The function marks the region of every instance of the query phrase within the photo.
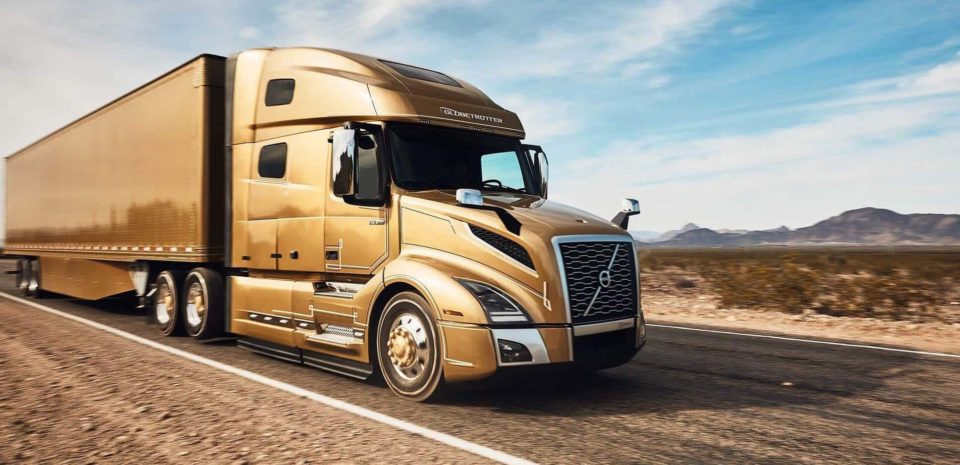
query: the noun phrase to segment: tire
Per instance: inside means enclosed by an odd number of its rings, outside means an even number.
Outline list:
[[[417,402],[426,401],[438,392],[442,382],[442,370],[440,341],[431,306],[419,295],[412,292],[400,292],[387,303],[378,323],[377,338],[377,356],[382,377],[391,390],[400,397]]]
[[[28,271],[27,268],[29,265],[27,259],[18,259],[16,263],[16,275],[15,286],[19,291],[21,295],[26,295],[28,275],[27,274]]]
[[[188,335],[197,339],[209,339],[223,335],[225,313],[223,280],[219,272],[206,268],[195,268],[186,277],[183,288],[183,326]]]
[[[177,270],[168,270],[160,273],[156,279],[156,292],[152,300],[152,315],[163,335],[168,336],[177,336],[183,333],[181,321],[182,311],[181,295],[180,290],[184,281],[184,272]]]
[[[41,279],[40,268],[40,262],[38,258],[23,259],[23,267],[20,271],[23,277],[21,291],[23,296],[34,299],[41,299],[47,295],[41,288],[40,277]]]

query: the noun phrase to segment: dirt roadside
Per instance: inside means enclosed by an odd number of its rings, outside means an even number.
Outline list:
[[[796,315],[766,310],[731,308],[720,308],[717,296],[701,291],[703,286],[677,290],[672,277],[661,274],[643,274],[642,301],[647,323],[703,326],[730,331],[761,331],[801,337],[837,339],[867,344],[889,345],[925,351],[960,354],[960,324],[947,324],[939,322],[926,323],[903,321],[891,321],[858,317],[838,317],[808,312],[804,314]]]
[[[0,400],[0,463],[384,463],[485,463],[482,458],[246,380],[123,339],[65,319],[0,298]]]

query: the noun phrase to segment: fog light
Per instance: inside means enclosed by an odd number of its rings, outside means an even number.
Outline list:
[[[503,363],[512,363],[529,362],[533,360],[532,354],[525,345],[512,341],[502,339],[498,339],[498,345],[500,357],[500,361]]]

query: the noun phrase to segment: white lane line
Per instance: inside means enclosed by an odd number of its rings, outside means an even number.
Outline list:
[[[774,339],[816,344],[832,345],[895,352],[932,356],[951,358],[960,358],[960,355],[954,354],[911,350],[869,345],[861,344],[856,344],[817,340],[760,334],[706,329],[671,325],[647,323],[647,326],[691,331],[712,333],[750,337]]]
[[[430,439],[435,441],[500,463],[514,465],[532,465],[536,463],[515,456],[402,420],[353,404],[298,387],[293,385],[175,348],[93,321],[2,292],[1,297],[65,318],[78,322],[137,343],[229,373],[298,396],[383,424]]]

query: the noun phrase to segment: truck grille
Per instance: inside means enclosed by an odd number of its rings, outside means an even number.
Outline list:
[[[628,317],[636,314],[638,306],[638,295],[635,259],[631,242],[560,242],[558,245],[562,263],[572,323],[594,322]]]

